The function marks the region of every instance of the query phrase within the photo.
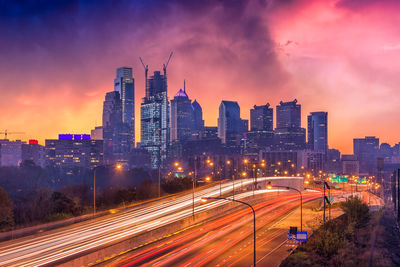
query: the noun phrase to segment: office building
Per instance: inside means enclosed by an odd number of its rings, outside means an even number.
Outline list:
[[[122,119],[122,123],[126,124],[129,143],[129,149],[133,149],[135,146],[135,118],[134,99],[135,91],[134,80],[132,72],[132,68],[128,67],[121,67],[116,70],[116,77],[114,80],[114,91],[118,92],[120,96],[121,100],[121,104],[122,112],[121,110]]]
[[[268,147],[272,147],[273,143],[274,134],[273,129],[273,109],[271,108],[269,103],[260,106],[254,105],[253,109],[250,110],[250,132],[248,132],[246,136],[247,148],[248,152],[256,153],[260,150]]]
[[[308,117],[308,145],[309,149],[316,151],[321,151],[327,154],[328,146],[328,142],[327,119],[327,112],[312,112]]]
[[[353,175],[358,176],[359,174],[359,162],[356,155],[342,155],[341,159],[342,165],[342,172],[343,174],[352,176]]]
[[[277,105],[276,109],[277,113],[277,126],[274,132],[274,145],[276,150],[300,150],[305,149],[305,142],[306,130],[303,128],[301,128],[301,105],[297,103],[296,98],[294,101],[288,102],[280,102],[280,105]]]
[[[106,93],[105,100],[103,106],[103,124],[102,128],[103,132],[104,148],[104,162],[107,164],[113,164],[117,162],[125,161],[128,154],[131,149],[131,142],[130,129],[128,124],[122,122],[122,102],[118,91],[114,91]]]
[[[43,167],[45,166],[45,150],[44,146],[40,145],[37,140],[29,140],[28,144],[24,143],[22,144],[21,151],[22,162],[26,161],[30,161],[34,163],[35,165]]]
[[[356,155],[359,162],[359,170],[360,174],[364,174],[375,175],[377,171],[377,159],[379,156],[379,138],[372,136],[367,136],[364,138],[357,138],[353,139],[353,151],[354,155]]]
[[[194,127],[194,113],[191,101],[187,95],[185,85],[184,86],[184,90],[180,89],[171,101],[171,133],[170,131],[171,142],[178,141],[182,142],[190,138],[192,134]]]
[[[145,149],[150,153],[152,162],[152,168],[157,168],[161,166],[163,161],[167,156],[167,150],[170,139],[169,110],[169,103],[167,93],[167,84],[166,67],[164,67],[164,74],[162,75],[159,71],[155,71],[153,76],[147,78],[147,70],[146,73],[146,95],[141,105],[141,148]]]
[[[254,105],[253,109],[250,110],[250,127],[251,131],[260,131],[273,132],[273,109],[271,108],[269,102],[265,105],[260,106]]]
[[[194,123],[193,128],[194,133],[199,134],[204,130],[204,124],[202,108],[198,102],[196,101],[198,100],[194,100],[192,103],[193,111],[193,119]]]
[[[22,161],[22,146],[23,142],[21,140],[11,141],[7,139],[3,139],[1,140],[0,141],[0,166],[19,166],[19,165]]]
[[[77,167],[92,168],[103,165],[103,140],[91,140],[90,135],[70,134],[60,134],[58,139],[53,139],[45,140],[46,164],[47,165],[60,167],[66,169],[72,169]]]
[[[289,102],[285,102],[281,101],[280,103],[281,104],[276,106],[277,118],[277,124],[276,128],[300,128],[301,126],[301,105],[297,103],[297,98],[293,101]]]
[[[237,102],[229,101],[222,101],[219,108],[218,129],[218,136],[221,140],[223,144],[228,144],[234,142],[242,134],[243,128],[242,121],[240,117],[240,108]]]

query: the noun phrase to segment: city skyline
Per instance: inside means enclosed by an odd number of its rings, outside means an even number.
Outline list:
[[[160,70],[172,49],[175,54],[168,69],[169,99],[180,87],[185,78],[192,98],[197,99],[203,109],[205,126],[217,126],[218,105],[222,100],[239,101],[242,119],[249,119],[251,107],[269,102],[273,108],[281,101],[290,101],[296,98],[302,105],[302,127],[306,128],[308,113],[316,111],[329,112],[329,147],[338,149],[344,153],[352,153],[352,139],[367,136],[378,136],[382,142],[397,143],[396,106],[400,96],[395,92],[398,81],[393,71],[399,67],[395,57],[400,52],[396,15],[400,5],[393,1],[347,1],[294,1],[282,4],[270,0],[264,3],[239,1],[229,7],[220,3],[206,2],[199,8],[198,4],[173,1],[165,3],[155,1],[147,4],[132,2],[122,16],[134,14],[129,21],[141,27],[130,28],[115,18],[116,11],[122,2],[112,8],[106,3],[95,4],[91,3],[70,4],[62,2],[45,7],[33,4],[27,10],[15,3],[2,4],[2,34],[5,40],[0,47],[5,59],[0,64],[1,73],[0,84],[2,115],[0,119],[1,130],[24,131],[25,135],[10,135],[9,139],[38,139],[44,145],[44,139],[55,138],[59,132],[88,133],[96,126],[101,125],[101,112],[105,93],[112,90],[116,67],[125,66],[132,67],[135,80],[135,108],[136,140],[140,140],[140,104],[144,94],[144,72],[138,58],[142,57],[151,71]],[[159,13],[164,9],[167,15],[151,22],[143,19],[148,12]],[[105,40],[105,36],[114,37],[123,31],[131,32],[116,44]],[[196,23],[189,23],[189,16],[196,17]],[[167,43],[161,48],[155,47],[158,42]],[[18,23],[11,19],[11,15],[20,18]],[[70,23],[66,23],[71,16],[77,17]],[[210,23],[198,23],[209,19]],[[103,22],[99,19],[108,16]],[[230,25],[234,31],[227,30]],[[143,15],[137,15],[146,9]]]

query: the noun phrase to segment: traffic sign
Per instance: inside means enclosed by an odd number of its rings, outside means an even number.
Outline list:
[[[297,231],[296,236],[296,241],[307,241],[307,231]]]

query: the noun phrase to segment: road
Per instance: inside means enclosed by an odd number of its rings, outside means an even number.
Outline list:
[[[249,208],[239,211],[188,230],[174,236],[133,251],[121,257],[105,263],[109,266],[251,266],[253,262],[253,218]],[[282,245],[287,239],[287,229],[275,228],[274,225],[283,220],[295,209],[299,207],[299,194],[287,194],[253,205],[256,211],[257,247],[258,255],[257,260],[264,263],[269,255],[276,250],[281,249]],[[306,202],[322,197],[320,192],[303,193],[303,201]],[[287,253],[287,248],[283,248],[284,257]],[[280,263],[280,257],[276,262]]]
[[[95,250],[107,245],[127,239],[140,233],[154,229],[182,219],[192,215],[192,194],[188,193],[183,195],[179,195],[173,198],[167,198],[142,205],[108,216],[102,217],[84,222],[38,234],[17,239],[0,243],[0,262],[1,266],[38,266],[48,264],[53,264],[61,260],[79,255],[86,252]],[[196,191],[194,203],[200,203],[201,197],[220,196],[220,185],[216,185]],[[199,213],[214,207],[226,204],[228,201],[219,201],[197,206],[194,212]],[[222,183],[221,188],[222,194],[229,193],[232,191],[232,181]],[[244,187],[252,184],[253,179],[244,179],[240,181],[236,181],[236,188],[243,184]],[[249,196],[253,192],[248,192],[241,195],[241,197]],[[256,194],[265,193],[265,190],[257,190]],[[257,178],[260,182],[271,178]]]

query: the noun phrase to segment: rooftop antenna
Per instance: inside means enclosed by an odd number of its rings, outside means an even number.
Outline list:
[[[143,67],[145,71],[145,83],[146,93],[146,97],[150,96],[149,95],[147,84],[148,70],[148,65],[145,65],[141,57],[139,57],[140,60]]]
[[[185,78],[184,80],[184,92],[186,93]]]
[[[173,55],[173,51],[171,52],[166,64],[163,64],[164,77],[165,75],[166,77],[166,71],[169,63]]]

